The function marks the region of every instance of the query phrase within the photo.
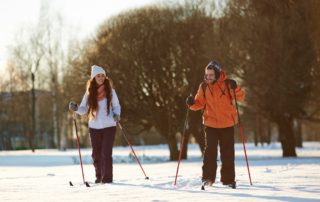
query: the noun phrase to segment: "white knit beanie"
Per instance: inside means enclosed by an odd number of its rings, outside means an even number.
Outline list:
[[[102,67],[95,65],[94,64],[91,68],[91,79],[95,77],[96,75],[100,74],[104,74],[106,77],[106,72],[105,71]]]

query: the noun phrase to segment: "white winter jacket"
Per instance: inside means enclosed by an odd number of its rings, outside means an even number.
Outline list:
[[[98,101],[98,109],[96,113],[95,117],[89,116],[89,128],[97,129],[101,129],[116,126],[116,123],[113,118],[113,115],[116,114],[120,116],[121,111],[121,107],[116,93],[114,89],[112,89],[112,98],[109,116],[107,113],[107,98],[102,99],[104,100]],[[82,115],[86,114],[88,109],[87,102],[88,99],[87,92],[83,97],[82,101],[76,112],[80,115]]]

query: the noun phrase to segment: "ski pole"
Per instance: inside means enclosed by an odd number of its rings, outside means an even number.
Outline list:
[[[175,180],[174,182],[174,186],[176,185],[178,173],[179,171],[180,163],[182,155],[183,145],[184,140],[186,131],[186,129],[188,126],[188,121],[189,109],[190,111],[189,106],[186,113],[186,118],[185,120],[183,133],[181,138],[180,149],[179,155],[178,164],[176,172]]]
[[[81,153],[80,148],[80,143],[79,139],[77,126],[76,119],[76,113],[73,113],[73,119],[75,127],[76,132],[77,144],[79,156],[81,168],[82,173],[83,183],[87,186],[85,187],[90,187],[90,185],[85,180],[83,168]],[[74,186],[73,185],[71,181],[69,182],[70,186]]]
[[[246,151],[245,140],[243,129],[243,128],[240,121],[240,115],[239,113],[237,100],[236,96],[235,89],[233,89],[233,92],[235,100],[236,107],[238,118],[238,123],[240,131],[240,133],[242,140],[243,147],[246,161],[247,168],[250,184],[251,186],[252,184],[250,172],[248,160]]]
[[[176,173],[174,184],[175,187],[176,185],[177,180],[180,164],[182,156],[183,146],[183,145],[185,137],[185,135],[187,128],[189,128],[188,122],[189,110],[190,112],[189,106],[187,109],[186,116],[184,124],[183,134],[182,135],[180,145],[180,150],[178,159],[178,163]],[[195,82],[197,77],[195,76],[198,74],[194,74],[193,77],[193,84],[192,91],[190,92],[194,92],[196,86],[196,82]],[[192,94],[193,93],[190,93],[190,97]]]
[[[142,166],[138,158],[137,157],[135,152],[132,146],[132,145],[128,139],[125,133],[124,132],[123,128],[119,121],[117,122],[120,129],[125,139],[129,145],[134,155],[136,160],[138,163],[141,169],[145,176],[146,181],[148,179],[150,178],[148,177],[147,176],[143,168],[142,167]]]

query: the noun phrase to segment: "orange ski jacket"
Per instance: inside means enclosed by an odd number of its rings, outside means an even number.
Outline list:
[[[238,122],[237,111],[233,104],[234,96],[233,90],[231,88],[230,83],[228,88],[225,81],[227,77],[223,70],[221,71],[220,76],[218,80],[212,84],[209,84],[203,89],[202,84],[200,84],[198,91],[195,97],[195,104],[189,107],[191,110],[196,111],[204,108],[202,119],[203,117],[203,125],[214,128],[225,128],[235,126]],[[244,92],[238,85],[235,91],[237,101],[243,101],[245,96],[244,97]],[[205,89],[205,96],[203,93]]]

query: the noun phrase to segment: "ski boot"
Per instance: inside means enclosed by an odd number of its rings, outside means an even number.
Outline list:
[[[227,186],[233,189],[236,189],[236,182],[235,181],[231,183],[223,183],[223,185]]]
[[[206,185],[207,186],[211,186],[210,187],[213,185],[213,181],[211,180],[203,180],[201,188],[201,190],[205,190]]]

